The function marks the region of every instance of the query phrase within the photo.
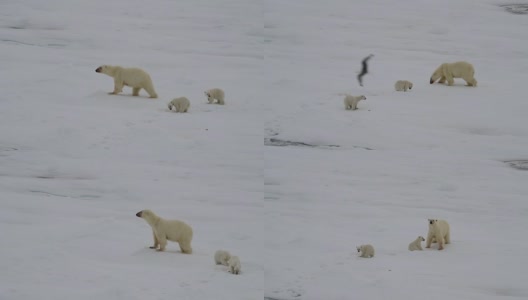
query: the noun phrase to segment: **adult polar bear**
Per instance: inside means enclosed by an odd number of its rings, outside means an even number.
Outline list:
[[[148,73],[138,68],[126,68],[118,66],[102,65],[95,70],[95,72],[105,74],[109,76],[114,78],[114,91],[108,94],[117,94],[122,92],[123,86],[129,86],[133,88],[133,96],[139,96],[139,91],[143,88],[148,93],[150,98],[156,98],[158,97],[154,89],[153,84],[151,78]]]
[[[451,87],[454,83],[454,78],[461,78],[466,81],[468,86],[477,86],[477,82],[474,76],[475,71],[473,65],[467,62],[463,61],[460,61],[452,63],[443,63],[435,70],[430,79],[430,84],[432,84],[439,79],[439,83],[444,83],[447,79],[447,84]]]
[[[164,252],[167,244],[167,240],[178,242],[182,253],[192,254],[191,242],[193,235],[193,231],[191,227],[182,221],[176,220],[169,220],[163,219],[150,210],[142,210],[136,214],[136,216],[142,218],[152,227],[153,233],[154,245],[149,248]]]
[[[444,244],[450,244],[450,227],[447,221],[443,220],[433,219],[428,219],[429,227],[426,243],[426,248],[430,248],[433,241],[433,239],[437,241],[439,245],[438,250],[444,250]]]

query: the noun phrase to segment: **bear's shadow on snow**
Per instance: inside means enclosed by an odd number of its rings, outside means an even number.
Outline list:
[[[528,4],[526,3],[522,4],[506,4],[498,5],[501,7],[505,9],[505,11],[514,14],[521,15],[528,14]]]
[[[528,171],[528,160],[510,160],[506,161],[503,161],[506,163],[511,167],[515,169],[526,171]]]

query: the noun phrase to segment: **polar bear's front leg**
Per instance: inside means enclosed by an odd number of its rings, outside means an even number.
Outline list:
[[[166,247],[167,243],[166,237],[164,233],[157,233],[157,237],[160,247],[157,251],[164,251]]]
[[[116,79],[115,81],[114,79],[114,91],[108,94],[117,94],[121,92],[122,92],[123,84],[123,82]]]
[[[133,90],[133,94],[131,95],[135,96],[139,96],[139,91],[142,89],[140,88],[134,87]]]
[[[454,80],[452,76],[446,76],[447,84],[448,86],[452,86],[454,84]]]
[[[426,246],[426,248],[431,248],[432,238],[433,238],[430,232],[427,237]]]
[[[446,79],[445,75],[444,77],[443,75],[438,82],[439,83],[443,83],[441,84],[445,83]]]
[[[157,249],[159,245],[159,244],[158,240],[154,231],[153,230],[153,235],[154,245],[149,248],[153,249]]]
[[[439,246],[438,250],[442,250],[444,249],[443,246],[444,242],[443,244],[444,240],[443,242],[443,237],[439,239],[437,239],[438,241]]]

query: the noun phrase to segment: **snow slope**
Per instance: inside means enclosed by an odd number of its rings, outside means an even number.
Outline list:
[[[2,1],[0,12],[0,90],[0,241],[0,299],[263,299],[263,268],[260,256],[263,242],[260,236],[263,186],[262,106],[256,93],[263,60],[259,39],[253,33],[263,23],[254,17],[261,15],[260,3],[243,1],[62,1]],[[149,225],[134,214],[147,207],[163,217],[184,220],[194,228],[193,255],[182,255],[176,243],[169,243],[167,253],[158,253],[147,248],[153,243]],[[94,72],[101,63],[141,67],[150,73],[160,99],[151,100],[143,90],[140,98],[133,98],[129,87],[119,96],[107,95],[113,88],[113,78]],[[213,256],[217,249],[226,249],[239,256],[242,262],[242,272],[239,277],[227,273],[227,269],[215,266]],[[167,102],[177,96],[187,96],[192,103],[188,115],[167,112]],[[208,105],[203,90],[217,86],[225,89],[227,106]]]
[[[493,1],[460,0],[432,1],[265,0],[121,1],[7,0],[0,4],[0,236],[0,299],[226,299],[334,300],[349,299],[527,299],[528,289],[525,285],[528,243],[521,238],[528,227],[527,172],[511,168],[503,161],[528,158],[528,106],[523,91],[528,64],[528,16],[508,14]],[[148,207],[163,217],[182,219],[194,227],[193,255],[182,255],[174,242],[164,254],[150,250],[151,228],[134,214]],[[111,97],[112,78],[93,72],[101,63],[142,67],[151,74],[159,99],[132,98],[130,89]],[[429,76],[440,63],[465,59],[474,64],[479,87],[430,85]],[[452,243],[445,250],[407,251],[407,245],[419,235],[427,235],[427,218],[444,218],[452,225]],[[213,263],[213,254],[223,248],[242,258],[242,274],[235,277]],[[219,86],[226,91],[226,106],[207,105],[203,90]],[[166,102],[180,95],[191,99],[189,114],[168,113]],[[357,111],[345,111],[339,93],[366,94]],[[375,54],[361,88],[355,79],[361,60],[370,53]],[[357,258],[356,245],[373,243],[377,255],[371,259]],[[395,80],[410,79],[415,87],[406,93],[392,91]],[[263,138],[297,142],[296,146],[279,147],[263,146]]]
[[[503,160],[528,158],[528,105],[525,94],[528,42],[528,16],[507,14],[496,2],[463,0],[449,1],[319,1],[301,1],[268,1],[265,10],[265,68],[275,76],[269,81],[272,102],[265,125],[267,138],[318,145],[337,145],[341,147],[265,147],[265,211],[270,221],[265,236],[265,257],[272,257],[265,269],[265,295],[271,299],[509,299],[528,299],[526,264],[528,245],[522,237],[528,228],[528,173],[510,168]],[[427,236],[427,218],[442,218],[451,222],[453,242],[443,251],[408,252],[407,245],[419,235]],[[453,87],[429,84],[429,76],[440,63],[467,60],[474,64],[479,87],[469,88],[459,79]],[[356,111],[345,111],[340,92],[367,96]],[[371,53],[375,55],[370,61],[370,73],[363,78],[364,88],[360,87],[355,79],[362,59]],[[357,258],[356,245],[373,243],[377,254],[373,259]],[[412,80],[414,88],[407,93],[393,91],[394,82],[400,79]]]

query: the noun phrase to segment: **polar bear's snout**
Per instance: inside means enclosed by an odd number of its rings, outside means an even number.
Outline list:
[[[137,213],[136,216],[138,217],[142,217],[142,211],[141,211]]]
[[[98,67],[95,71],[95,72],[100,73],[101,73],[102,69],[102,67]]]

